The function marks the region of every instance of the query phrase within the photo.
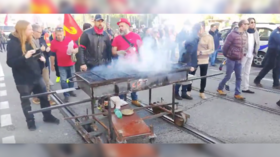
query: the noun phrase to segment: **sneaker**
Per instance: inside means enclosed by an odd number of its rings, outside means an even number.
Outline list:
[[[52,100],[49,100],[50,105],[52,106],[56,104],[56,102]]]
[[[50,115],[48,116],[44,116],[43,119],[44,122],[49,123],[59,124],[60,122],[61,121],[53,116],[54,115]]]
[[[235,95],[235,97],[234,95],[235,99],[240,100],[245,100],[245,98],[243,96],[239,95]]]
[[[200,93],[199,96],[203,99],[207,99],[207,98],[204,93]]]
[[[258,82],[254,81],[255,85],[258,87],[262,88],[263,87],[261,83],[256,83]]]
[[[280,90],[280,86],[273,86],[274,89],[276,89]]]
[[[39,98],[35,97],[33,98],[32,99],[33,104],[39,105],[40,103],[40,102]]]
[[[34,120],[30,120],[27,122],[27,126],[30,131],[35,131],[36,129],[35,121]]]
[[[182,96],[180,97],[184,98],[182,99],[193,100],[193,98],[187,94],[182,94]]]
[[[255,94],[253,93],[256,93],[250,90],[242,90],[243,93]]]
[[[228,91],[230,91],[230,86],[229,85],[225,85],[225,89]]]
[[[60,81],[60,77],[57,77],[56,79],[56,83],[59,83]]]
[[[68,93],[71,95],[69,96],[76,97],[78,96],[72,91]]]
[[[139,101],[135,100],[134,101],[133,99],[132,104],[138,107],[141,107],[141,105]]]
[[[65,97],[64,100],[65,103],[68,103],[69,101],[69,97]]]
[[[222,96],[228,95],[222,90],[217,90],[217,91],[219,95],[224,95]]]
[[[178,94],[176,94],[175,97],[175,99],[180,100],[182,100],[182,97]]]

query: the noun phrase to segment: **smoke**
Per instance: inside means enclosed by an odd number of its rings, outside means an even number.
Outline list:
[[[171,62],[171,55],[170,51],[168,51],[170,48],[169,44],[172,44],[170,43],[164,44],[160,44],[160,42],[151,37],[146,37],[143,41],[142,45],[139,50],[139,55],[135,54],[133,55],[119,56],[118,60],[114,60],[110,68],[114,70],[113,71],[120,71],[129,73],[130,71],[142,73],[153,73],[151,74],[169,72],[174,67],[174,63]],[[95,67],[90,70],[95,71],[105,71],[107,70],[108,72],[113,70],[108,71],[108,66],[102,65],[101,66]]]

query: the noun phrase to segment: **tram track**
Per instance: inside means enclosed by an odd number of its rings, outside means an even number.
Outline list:
[[[163,116],[161,117],[165,122],[169,123],[183,131],[188,133],[207,143],[214,144],[218,144],[227,143],[217,138],[211,136],[206,133],[199,130],[192,126],[186,124],[182,127],[179,127],[174,124],[174,120],[171,118],[167,116]],[[82,127],[81,126],[80,130],[76,129],[75,124],[81,120],[77,119],[71,119],[73,120],[68,120],[68,121],[72,127],[76,130],[79,135],[81,136],[85,143],[93,143],[95,142],[87,138],[85,138],[85,134],[89,133]],[[61,114],[65,117],[69,117],[78,116],[73,110],[71,107],[64,107],[59,109]],[[55,94],[51,96],[52,98],[58,105],[63,104],[63,102],[60,97],[56,94]],[[147,108],[149,109],[144,110],[152,115],[153,113],[152,109]],[[143,107],[147,104],[142,103],[141,104]],[[128,100],[131,100],[129,97],[128,98]]]
[[[226,100],[236,103],[247,106],[258,109],[263,111],[268,112],[272,114],[279,115],[280,117],[280,111],[275,109],[263,106],[255,103],[249,102],[245,100],[246,101],[238,100],[237,100],[234,98],[226,95],[226,96],[217,95],[219,94],[216,92],[212,92],[205,90],[205,92],[204,93],[212,96],[215,97]],[[199,88],[195,87],[192,87],[193,90],[199,92]]]
[[[223,141],[204,132],[199,130],[192,126],[186,124],[182,127],[177,127],[179,126],[174,125],[174,120],[168,116],[165,115],[165,116],[160,117],[160,118],[169,123],[172,124],[181,130],[190,134],[198,138],[207,143],[212,144],[223,144],[227,142]],[[147,108],[146,111],[151,114],[153,114],[153,112],[151,108]],[[147,106],[147,104],[140,102],[141,106]],[[126,98],[131,101],[131,99],[130,97]]]
[[[253,89],[260,90],[265,92],[274,93],[275,95],[275,93],[280,95],[280,90],[276,90],[264,88],[254,86],[250,85],[249,87]],[[221,81],[221,78],[218,78],[214,76],[215,77],[210,77],[206,79],[210,79],[218,81]],[[229,80],[230,83],[233,84],[236,82]]]

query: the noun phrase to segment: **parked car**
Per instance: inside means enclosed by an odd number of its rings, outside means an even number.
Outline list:
[[[264,66],[263,65],[263,61],[268,48],[268,42],[270,35],[274,29],[276,29],[278,25],[275,23],[258,23],[257,22],[256,27],[259,33],[260,37],[260,48],[257,55],[254,59],[253,62],[253,66],[260,67]],[[225,58],[223,55],[222,51],[222,47],[225,39],[226,32],[231,29],[228,27],[221,30],[220,31],[221,35],[220,46],[218,52],[218,57],[216,57],[220,60]]]

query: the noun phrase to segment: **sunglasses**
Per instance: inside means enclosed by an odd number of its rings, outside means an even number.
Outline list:
[[[58,27],[57,29],[56,27],[56,31],[63,31],[63,28],[62,27]]]
[[[244,25],[249,25],[249,23],[244,23]]]

